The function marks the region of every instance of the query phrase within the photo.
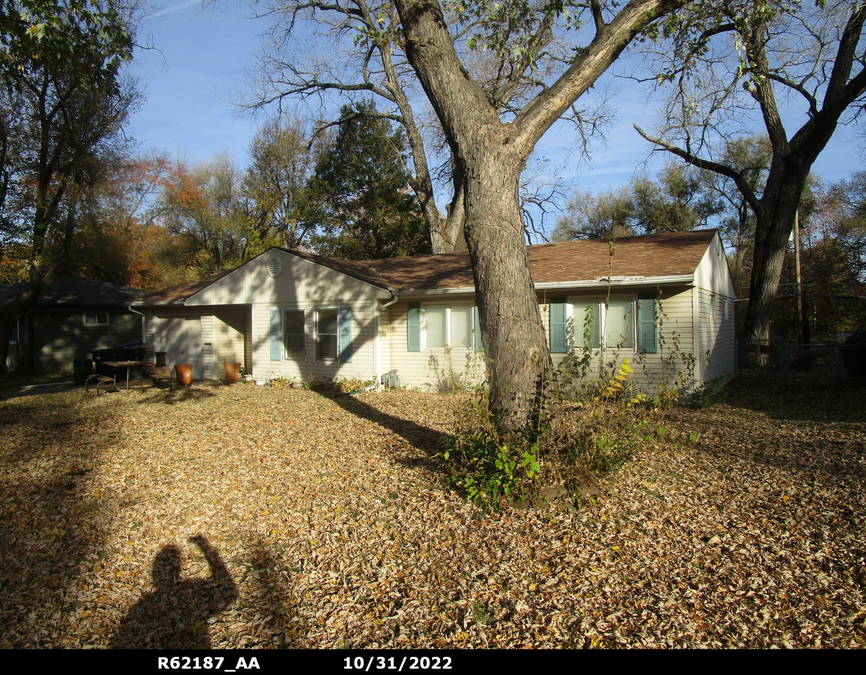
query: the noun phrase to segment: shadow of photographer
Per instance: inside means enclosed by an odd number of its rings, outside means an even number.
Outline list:
[[[208,562],[210,577],[205,579],[181,579],[181,549],[175,545],[165,545],[153,560],[152,575],[156,590],[144,597],[131,608],[121,622],[112,644],[113,648],[207,649],[211,647],[208,620],[225,610],[238,596],[237,587],[219,555],[204,536],[198,535],[188,540],[201,550]]]

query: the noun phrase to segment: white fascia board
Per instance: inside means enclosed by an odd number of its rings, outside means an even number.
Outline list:
[[[692,285],[694,281],[694,274],[673,275],[654,277],[620,277],[604,278],[593,280],[557,282],[550,282],[534,284],[535,291],[541,291],[567,289],[591,289],[606,288],[610,285],[615,287],[669,285]],[[465,287],[441,289],[396,291],[401,298],[449,295],[474,295],[476,291],[474,287]]]
[[[417,290],[395,291],[396,294],[402,299],[414,297],[439,296],[444,295],[475,295],[475,288],[474,287],[465,287],[441,289]]]
[[[535,289],[539,291],[549,291],[563,289],[594,289],[605,288],[609,286],[616,287],[668,285],[687,284],[691,286],[694,282],[694,274],[674,275],[654,277],[621,277],[603,278],[594,280],[580,281],[550,282],[535,284]]]

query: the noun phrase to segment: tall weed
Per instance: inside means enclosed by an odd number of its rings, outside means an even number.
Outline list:
[[[504,503],[522,500],[532,496],[547,485],[564,485],[572,495],[599,477],[616,470],[644,445],[659,442],[664,434],[663,413],[676,399],[676,390],[661,390],[658,397],[635,393],[630,379],[633,372],[627,359],[605,378],[585,384],[577,394],[570,390],[568,398],[563,397],[556,381],[551,382],[536,426],[505,438],[499,433],[485,395],[470,402],[459,411],[453,436],[444,455],[450,469],[452,481],[471,501],[484,508],[499,508]]]

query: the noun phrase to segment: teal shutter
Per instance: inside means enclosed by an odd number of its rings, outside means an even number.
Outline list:
[[[638,351],[645,353],[654,354],[658,352],[657,300],[655,296],[639,296],[638,307]]]
[[[282,356],[281,343],[281,309],[271,309],[270,316],[270,360],[275,361],[280,361]]]
[[[564,353],[568,352],[567,331],[566,302],[564,298],[555,298],[550,300],[550,347],[551,353]]]
[[[483,352],[484,350],[482,339],[480,324],[480,316],[478,307],[473,307],[474,323],[473,329],[474,341],[474,350],[477,352]]]
[[[339,307],[339,360],[343,363],[352,363],[352,308],[348,306]]]
[[[408,308],[407,325],[407,351],[412,352],[420,352],[421,308],[419,303],[410,303]]]

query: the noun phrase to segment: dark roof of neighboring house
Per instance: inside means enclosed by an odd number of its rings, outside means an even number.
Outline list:
[[[42,294],[36,304],[37,307],[75,307],[116,308],[125,307],[147,295],[147,291],[121,286],[116,284],[77,277],[68,277],[55,280]],[[27,288],[28,283],[17,283],[15,284],[0,284],[0,305],[5,305],[19,296]]]
[[[534,284],[591,281],[612,277],[650,278],[693,274],[717,230],[698,230],[688,232],[656,234],[620,238],[612,246],[605,240],[582,240],[527,246]],[[467,288],[475,286],[469,253],[442,254],[371,260],[347,260],[327,257],[306,252],[280,249],[287,253],[379,287],[408,291]],[[142,300],[146,303],[181,302],[231,272],[223,271],[152,294]]]

